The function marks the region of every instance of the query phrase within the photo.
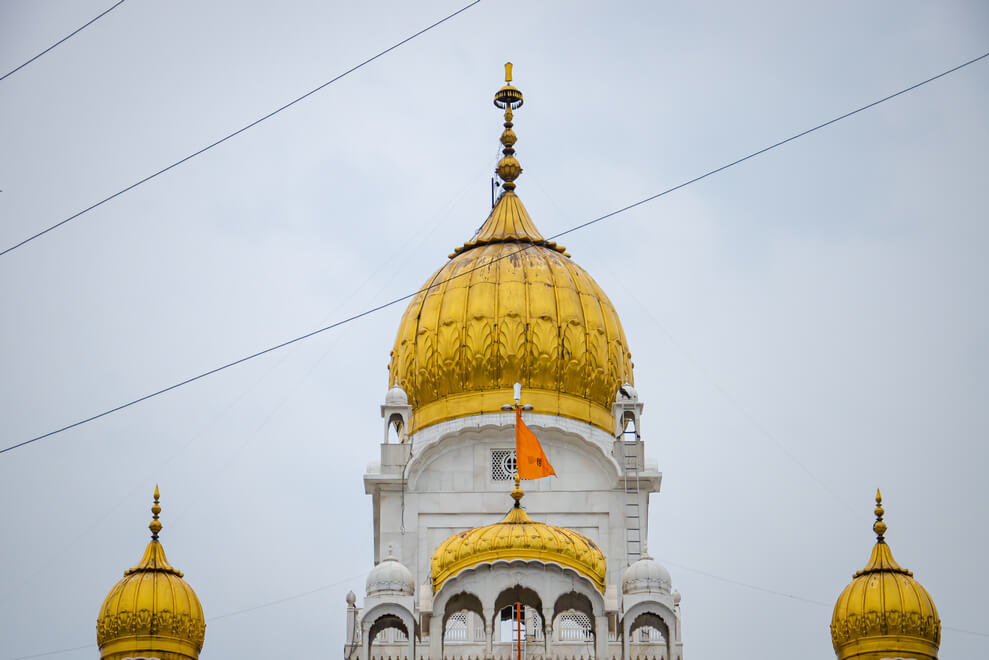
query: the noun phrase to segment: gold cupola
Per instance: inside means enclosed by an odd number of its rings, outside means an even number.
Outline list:
[[[152,509],[153,519],[149,526],[153,535],[139,563],[124,573],[124,577],[110,590],[103,603],[97,621],[97,639],[101,660],[121,660],[125,658],[146,657],[162,660],[197,660],[203,646],[205,631],[205,621],[201,604],[192,588],[183,579],[183,573],[170,566],[158,537],[162,525],[158,518],[160,513],[159,492],[156,485]]]
[[[503,155],[496,170],[504,189],[478,233],[451,254],[448,262],[431,276],[405,310],[390,357],[389,387],[401,386],[413,407],[411,432],[451,419],[500,411],[503,403],[512,398],[513,383],[520,382],[536,412],[579,420],[614,433],[611,406],[621,384],[633,384],[631,354],[615,307],[597,284],[560,246],[542,237],[514,190],[522,169],[515,155],[516,134],[513,130],[513,111],[523,105],[523,94],[511,84],[511,63],[506,65],[506,85],[495,94],[494,104],[504,110]]]
[[[480,565],[520,560],[550,563],[573,570],[590,580],[599,591],[605,592],[606,558],[600,548],[589,538],[573,530],[535,521],[530,518],[520,504],[523,494],[516,474],[514,488],[511,495],[516,502],[506,517],[500,522],[454,534],[438,546],[432,556],[431,571],[434,593],[439,591],[444,583],[464,570]]]
[[[884,538],[888,525],[883,521],[882,495],[877,489],[874,530],[878,538],[866,568],[855,573],[852,581],[840,595],[835,606],[831,626],[833,646],[839,660],[877,660],[889,658],[909,658],[917,660],[937,660],[942,625],[932,598],[911,572],[897,565]]]

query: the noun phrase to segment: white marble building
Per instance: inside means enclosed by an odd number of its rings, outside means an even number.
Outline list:
[[[650,494],[659,492],[663,475],[645,459],[641,422],[643,406],[633,385],[631,354],[616,311],[602,290],[560,245],[542,238],[514,190],[522,168],[514,156],[513,111],[522,105],[522,93],[512,86],[510,65],[505,86],[495,94],[495,105],[504,110],[503,156],[497,170],[503,191],[475,237],[456,250],[412,300],[401,323],[389,366],[389,389],[381,409],[385,432],[378,462],[368,467],[363,483],[373,502],[374,563],[362,604],[352,592],[347,598],[345,660],[458,660],[518,657],[683,660],[679,599],[667,571],[645,554]],[[515,414],[512,408],[514,383],[521,383],[524,422],[535,433],[557,476],[528,480],[514,490]]]

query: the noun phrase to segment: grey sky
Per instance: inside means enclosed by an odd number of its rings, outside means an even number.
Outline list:
[[[545,236],[597,217],[989,50],[989,9],[980,2],[694,3],[485,3],[221,147],[0,259],[0,415],[4,447],[411,291],[485,218],[501,120],[490,99],[510,58],[527,104],[517,113],[519,194]],[[942,657],[989,656],[983,611],[989,536],[985,526],[989,369],[986,154],[989,150],[989,63],[983,63],[560,242],[609,294],[623,320],[645,406],[646,450],[664,473],[663,492],[652,499],[650,553],[668,564],[682,600],[688,658],[833,659],[828,626],[836,595],[869,557],[874,488],[884,488],[891,550],[932,593],[946,626],[984,633],[943,632]],[[209,620],[203,659],[338,656],[343,645],[345,592],[363,593],[363,573],[371,567],[371,514],[360,476],[377,454],[388,357],[402,305],[108,418],[0,457],[0,660],[91,643],[93,648],[51,657],[95,658],[95,616],[103,596],[145,547],[153,486],[161,484],[164,547],[202,599]],[[467,3],[130,2],[0,84],[0,245],[6,247],[264,114]],[[0,71],[8,71],[113,2],[7,2],[0,3]],[[827,604],[817,605],[718,581],[696,570]],[[338,582],[339,586],[236,616],[213,618]]]

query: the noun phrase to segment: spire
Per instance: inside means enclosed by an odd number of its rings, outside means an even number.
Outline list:
[[[523,106],[523,97],[521,91],[511,85],[512,77],[512,63],[508,61],[505,65],[505,78],[506,84],[494,96],[494,106],[505,109],[504,118],[504,130],[501,136],[503,158],[499,162],[496,170],[498,175],[504,182],[503,186],[506,191],[513,191],[516,186],[514,182],[522,172],[521,165],[514,156],[514,145],[518,139],[512,128],[513,110]]]
[[[140,561],[136,566],[125,571],[125,576],[140,572],[157,571],[174,574],[179,577],[183,576],[182,572],[175,569],[170,565],[166,557],[162,546],[158,539],[158,535],[162,528],[162,524],[158,518],[161,511],[159,489],[156,483],[154,494],[154,502],[151,508],[153,518],[149,525],[152,537]]]
[[[522,167],[514,155],[517,137],[512,128],[513,110],[523,106],[523,97],[521,91],[511,85],[512,75],[512,63],[506,63],[506,84],[495,94],[494,105],[505,110],[505,128],[502,134],[503,156],[497,166],[496,173],[502,179],[504,192],[497,200],[488,217],[471,240],[454,250],[450,258],[478,246],[500,243],[529,243],[549,248],[568,256],[564,247],[545,239],[538,230],[518,197],[514,193],[516,186],[514,182],[522,172]]]
[[[873,529],[877,536],[877,543],[885,543],[884,538],[884,534],[887,529],[887,525],[883,520],[884,510],[882,506],[882,498],[880,490],[877,487],[876,500],[876,507],[874,511],[876,517],[876,521],[873,526]]]
[[[514,488],[511,492],[511,496],[515,501],[514,508],[521,508],[520,501],[524,495],[524,491],[520,487],[520,478],[518,473],[516,472],[514,476]]]
[[[899,566],[893,557],[891,550],[884,539],[884,534],[887,529],[887,525],[883,520],[884,512],[881,493],[877,488],[876,499],[876,507],[874,511],[876,518],[873,529],[877,536],[877,540],[872,552],[868,563],[865,568],[855,573],[855,577],[866,574],[881,572],[894,572],[912,576],[912,572]]]
[[[153,514],[153,519],[149,525],[149,529],[151,530],[153,540],[158,540],[158,534],[162,528],[162,524],[159,520],[159,515],[161,511],[161,507],[159,504],[160,495],[158,485],[156,484],[154,495],[154,502],[151,510]]]

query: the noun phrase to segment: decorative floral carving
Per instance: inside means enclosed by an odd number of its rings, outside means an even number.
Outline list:
[[[204,641],[206,623],[202,619],[193,617],[186,613],[176,614],[169,610],[153,612],[147,609],[141,609],[137,611],[123,611],[100,617],[97,623],[97,642],[100,647],[120,637],[140,635],[157,635],[165,637],[175,637],[188,640],[201,649]]]

